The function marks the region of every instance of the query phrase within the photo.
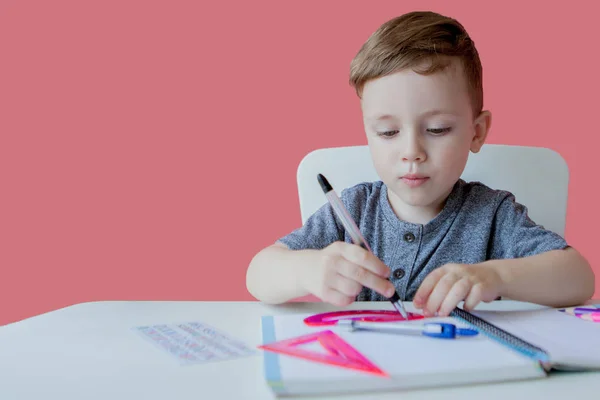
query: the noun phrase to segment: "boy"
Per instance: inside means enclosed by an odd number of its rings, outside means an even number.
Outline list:
[[[454,20],[432,12],[413,12],[393,19],[381,26],[362,47],[352,62],[350,80],[360,99],[366,136],[374,164],[381,181],[360,184],[342,191],[341,198],[375,255],[353,244],[328,204],[319,209],[305,224],[257,254],[250,263],[247,273],[247,288],[253,296],[265,302],[278,304],[310,293],[338,307],[355,301],[381,301],[391,297],[395,288],[403,300],[409,300],[427,316],[435,315],[446,316],[463,300],[465,309],[471,310],[481,301],[488,302],[500,297],[559,307],[583,303],[594,294],[594,275],[587,261],[560,236],[530,221],[524,206],[516,202],[512,193],[492,189],[478,182],[468,183],[460,179],[470,151],[477,153],[484,143],[491,123],[491,113],[483,110],[482,71],[477,50],[461,24]]]

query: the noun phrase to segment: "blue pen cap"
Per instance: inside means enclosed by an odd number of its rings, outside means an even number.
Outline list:
[[[478,331],[474,329],[464,328],[457,328],[456,333],[457,335],[462,336],[474,336],[478,334],[479,333]]]
[[[478,334],[477,330],[465,328],[456,328],[455,324],[447,323],[426,323],[423,335],[432,337],[441,338],[453,339],[457,336],[473,336]]]
[[[425,323],[424,326],[425,328],[422,335],[439,338],[446,338],[450,339],[455,338],[456,334],[456,328],[454,324],[444,323]]]

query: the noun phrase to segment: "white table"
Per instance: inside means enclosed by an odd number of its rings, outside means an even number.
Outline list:
[[[67,400],[170,399],[270,399],[275,398],[264,381],[262,355],[199,365],[181,366],[169,355],[133,333],[130,328],[140,325],[194,321],[202,321],[228,333],[252,346],[260,345],[260,315],[271,314],[320,312],[333,309],[322,303],[293,303],[282,306],[269,306],[254,302],[93,302],[75,305],[0,327],[0,400],[56,399]],[[581,373],[557,373],[546,379],[529,381],[411,391],[378,395],[377,399],[460,399],[471,398],[500,399],[515,398],[538,399],[594,398],[600,378],[600,372]],[[500,301],[482,305],[481,309],[521,309],[538,307],[530,304]],[[356,303],[347,308],[378,308],[391,309],[387,303]],[[360,399],[360,396],[336,396],[331,399]],[[227,379],[227,384],[219,383],[220,379]],[[408,310],[414,310],[408,302]]]

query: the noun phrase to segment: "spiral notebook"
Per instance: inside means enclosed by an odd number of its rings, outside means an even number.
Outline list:
[[[263,344],[280,342],[329,330],[342,340],[381,373],[376,374],[349,368],[343,368],[271,351],[263,351],[265,380],[279,397],[387,391],[517,380],[544,379],[554,369],[583,370],[600,370],[600,325],[551,309],[516,311],[481,311],[469,313],[457,307],[449,318],[427,318],[428,322],[451,322],[458,326],[475,327],[480,335],[449,340],[421,336],[371,332],[352,332],[337,326],[315,327],[307,326],[303,321],[309,314],[263,316],[261,321]],[[324,350],[314,345],[311,350],[317,352]],[[425,320],[405,322],[420,324]]]

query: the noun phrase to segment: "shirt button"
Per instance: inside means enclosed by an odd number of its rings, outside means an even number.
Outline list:
[[[409,243],[414,241],[415,239],[415,235],[409,232],[404,235],[404,240]]]
[[[399,279],[400,279],[405,275],[405,271],[402,269],[396,269],[393,273],[394,278]]]

